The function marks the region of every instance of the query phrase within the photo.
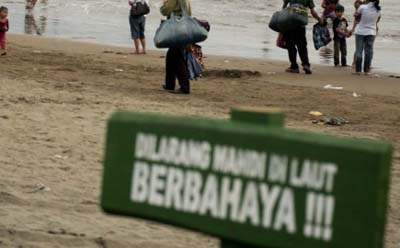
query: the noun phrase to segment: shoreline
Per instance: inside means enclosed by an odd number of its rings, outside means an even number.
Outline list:
[[[287,63],[261,59],[238,58],[223,56],[210,56],[205,60],[207,71],[203,78],[192,83],[192,95],[168,94],[160,88],[164,81],[165,54],[161,51],[150,51],[148,55],[130,55],[131,49],[118,47],[97,45],[67,40],[19,35],[9,35],[9,55],[1,58],[2,66],[0,73],[0,131],[0,162],[3,170],[0,176],[0,247],[20,247],[40,248],[69,247],[118,247],[175,248],[179,247],[206,248],[218,248],[218,242],[211,237],[140,219],[115,217],[104,214],[99,207],[104,154],[105,132],[108,118],[115,110],[128,110],[180,116],[228,119],[230,108],[242,105],[257,107],[280,107],[286,114],[285,128],[345,137],[381,140],[392,143],[394,147],[391,188],[385,239],[386,248],[397,248],[400,241],[400,124],[400,79],[389,78],[387,74],[380,74],[380,78],[353,76],[349,68],[336,68],[329,66],[315,66],[313,75],[284,73]],[[313,124],[309,111],[319,111],[327,115],[342,117],[351,122],[345,126],[330,126]],[[343,90],[323,89],[326,84],[345,87]]]
[[[289,63],[277,60],[258,58],[249,58],[232,56],[214,55],[206,55],[205,61],[206,65],[206,69],[215,69],[238,70],[255,71],[263,73],[263,77],[269,76],[268,78],[271,82],[295,86],[305,86],[321,88],[329,84],[333,86],[344,87],[344,91],[351,91],[356,93],[385,95],[398,97],[400,94],[400,79],[389,76],[399,76],[398,74],[389,72],[372,73],[376,76],[358,76],[352,75],[353,67],[344,68],[340,67],[336,68],[333,66],[320,64],[312,66],[313,71],[313,75],[305,76],[303,72],[300,74],[290,74],[284,72]],[[89,42],[84,42],[61,38],[54,38],[15,34],[8,35],[8,42],[12,44],[14,42],[20,45],[36,47],[34,49],[50,49],[56,51],[70,50],[70,52],[81,54],[84,53],[109,53],[109,55],[116,55],[128,60],[137,56],[142,59],[154,61],[154,59],[164,57],[167,50],[148,50],[147,55],[135,55],[131,54],[133,48],[117,46],[96,44]],[[307,84],[302,83],[304,79],[308,80]],[[322,80],[323,75],[327,78]],[[11,52],[8,56],[12,56]]]

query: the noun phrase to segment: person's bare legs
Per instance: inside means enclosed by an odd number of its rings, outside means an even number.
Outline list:
[[[0,41],[1,45],[0,43],[0,56],[4,56],[7,55],[7,46],[5,41]]]
[[[145,54],[146,54],[146,39],[144,38],[142,39],[140,39],[141,44],[143,49],[142,53]]]
[[[139,39],[134,39],[135,53],[135,54],[139,54],[139,48],[140,50],[139,45]]]

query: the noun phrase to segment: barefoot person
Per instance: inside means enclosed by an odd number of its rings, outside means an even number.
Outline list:
[[[360,17],[357,13],[358,10],[361,5],[364,4],[363,1],[359,0],[355,0],[354,5],[355,10],[353,26],[351,32],[354,33],[356,28],[356,27],[360,21]],[[352,66],[354,69],[356,65],[356,52],[354,52]]]
[[[355,74],[360,75],[363,70],[366,75],[370,75],[370,68],[373,56],[373,48],[375,39],[377,32],[377,24],[381,17],[380,11],[381,9],[379,0],[367,0],[365,4],[360,6],[357,11],[355,16],[361,18],[355,30],[356,40],[356,70]],[[365,53],[365,57],[363,58],[363,53]],[[363,65],[363,61],[364,59],[364,67]]]
[[[185,60],[184,55],[185,47],[176,47],[172,48],[169,48],[166,58],[166,76],[165,85],[162,87],[166,90],[171,91],[175,91],[176,78],[178,80],[180,87],[178,92],[182,94],[190,94],[190,83],[187,65],[187,61]],[[182,10],[178,0],[165,0],[160,10],[163,16],[170,17],[172,13],[177,16],[182,16]],[[188,16],[191,15],[191,11],[190,2],[187,0],[182,0],[186,6]]]
[[[9,29],[8,14],[8,10],[6,7],[2,6],[1,8],[0,6],[0,47],[1,51],[0,54],[1,56],[5,56],[7,54],[6,49],[6,31],[7,33]]]
[[[139,5],[145,5],[149,6],[149,0],[129,0],[129,4],[131,7],[131,11],[129,19],[132,39],[134,40],[135,54],[146,54],[146,46],[145,33],[146,15],[145,15],[141,13],[135,14],[133,10]],[[142,52],[140,52],[140,43],[142,47]]]
[[[292,73],[299,73],[299,67],[297,63],[297,51],[299,55],[302,62],[303,69],[306,74],[312,74],[308,55],[307,44],[306,31],[306,27],[302,26],[304,27],[299,27],[293,30],[284,33],[284,36],[287,43],[287,48],[291,65],[286,71]],[[321,23],[324,22],[318,15],[314,9],[315,5],[313,0],[284,0],[284,4],[283,8],[285,8],[290,4],[302,5],[303,7],[311,10],[311,15]]]

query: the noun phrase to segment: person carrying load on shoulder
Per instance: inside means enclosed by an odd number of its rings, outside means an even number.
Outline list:
[[[160,10],[162,15],[167,17],[171,16],[172,12],[174,15],[181,16],[183,15],[182,10],[180,5],[179,0],[164,0],[164,2]],[[190,17],[192,15],[191,10],[191,6],[189,1],[187,0],[183,0],[184,4],[186,5],[187,13]]]
[[[300,58],[302,62],[303,69],[306,74],[312,74],[311,67],[309,60],[307,47],[306,28],[305,26],[300,26],[283,33],[286,42],[289,58],[291,66],[285,71],[291,73],[299,73],[299,67],[297,63],[297,51],[299,54]],[[289,5],[295,7],[303,9],[308,13],[308,9],[310,9],[312,16],[316,19],[322,24],[324,20],[319,16],[315,10],[315,5],[313,0],[284,0],[283,9],[287,8]]]
[[[185,51],[186,47],[170,47],[167,53],[166,60],[166,72],[165,85],[163,85],[163,88],[168,91],[174,92],[175,90],[176,79],[178,79],[179,84],[180,88],[178,92],[182,94],[190,94],[190,83],[188,70],[187,66],[187,62],[185,58]],[[172,14],[176,16],[183,16],[183,11],[180,2],[186,7],[186,14],[191,16],[191,9],[190,2],[187,0],[165,0],[163,4],[160,9],[161,14],[169,19]]]

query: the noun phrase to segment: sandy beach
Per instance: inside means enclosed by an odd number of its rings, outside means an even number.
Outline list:
[[[286,128],[358,138],[366,138],[391,142],[395,147],[385,243],[387,248],[400,248],[400,79],[384,73],[371,77],[351,75],[352,68],[336,68],[329,66],[314,66],[314,75],[291,75],[283,72],[288,64],[269,60],[208,56],[206,60],[207,71],[204,78],[192,84],[193,93],[189,96],[170,94],[161,90],[164,74],[164,51],[152,51],[146,56],[130,55],[131,49],[20,35],[9,35],[9,55],[1,59],[0,81],[0,247],[38,247],[42,248],[67,247],[114,247],[179,248],[190,247],[195,248],[218,247],[218,242],[214,238],[147,221],[110,216],[102,213],[99,203],[106,120],[114,110],[127,110],[223,119],[228,118],[230,107],[242,105],[280,107],[287,115]],[[308,113],[313,110],[322,112],[328,115],[344,117],[350,121],[348,125],[336,127],[313,124]],[[328,85],[344,87],[343,91],[323,88]]]

